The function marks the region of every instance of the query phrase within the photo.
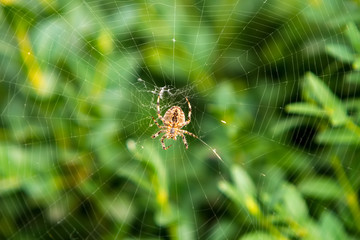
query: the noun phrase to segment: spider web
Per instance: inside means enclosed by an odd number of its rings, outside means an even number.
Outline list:
[[[354,146],[337,147],[332,145],[326,148],[314,141],[314,123],[306,118],[294,118],[283,109],[288,103],[302,101],[300,82],[307,70],[328,78],[351,71],[345,67],[336,72],[321,72],[332,60],[321,50],[329,42],[344,42],[343,24],[352,20],[356,3],[349,1],[233,1],[120,1],[0,1],[1,113],[0,227],[0,238],[13,239],[233,239],[270,239],[265,232],[278,236],[265,215],[257,215],[256,201],[261,199],[265,202],[261,208],[266,213],[277,212],[277,203],[294,204],[297,209],[307,204],[310,217],[317,219],[328,208],[339,214],[343,225],[355,236],[357,232],[346,223],[349,213],[341,202],[319,201],[310,195],[304,202],[296,202],[298,198],[278,200],[270,197],[283,185],[288,196],[297,196],[294,189],[298,181],[313,177],[313,171],[322,176],[334,176],[333,171],[326,162],[330,153],[345,157],[340,160],[356,187],[360,179]],[[192,121],[185,129],[197,135],[199,139],[186,135],[189,146],[187,151],[181,140],[165,140],[168,150],[162,150],[159,138],[150,139],[158,129],[150,116],[157,118],[156,101],[159,96],[162,116],[172,105],[180,106],[187,117],[188,109],[186,96],[192,105]],[[278,130],[284,120],[302,122],[299,128],[291,128],[288,135]],[[233,183],[248,197],[243,201],[239,194],[230,195],[227,183]],[[356,89],[343,89],[337,93],[343,99],[356,97]],[[251,179],[258,195],[251,199],[253,190],[247,176]]]

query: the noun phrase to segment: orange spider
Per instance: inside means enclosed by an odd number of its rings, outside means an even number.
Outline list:
[[[198,138],[195,134],[181,129],[183,127],[187,125],[191,122],[191,107],[190,103],[186,97],[185,98],[188,104],[189,108],[188,116],[188,120],[185,120],[185,115],[182,109],[178,106],[173,106],[167,110],[163,118],[160,113],[160,94],[157,99],[157,112],[158,118],[162,121],[164,125],[160,126],[153,116],[152,118],[155,123],[161,130],[150,137],[155,138],[162,133],[165,133],[161,138],[162,149],[166,150],[173,145],[166,147],[164,142],[164,138],[176,140],[176,138],[179,134],[181,136],[185,146],[188,150],[188,144],[184,135],[187,134],[193,137]]]

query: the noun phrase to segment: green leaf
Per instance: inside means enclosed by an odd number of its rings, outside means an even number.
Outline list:
[[[244,169],[236,165],[232,167],[231,171],[233,180],[237,189],[243,197],[245,195],[250,195],[254,197],[256,194],[256,189],[254,184],[252,180],[245,170]]]
[[[355,116],[359,115],[360,111],[360,98],[355,98],[351,99],[347,99],[347,100],[344,104],[347,110],[350,111],[355,111],[354,114]]]
[[[351,43],[354,49],[359,53],[360,53],[360,33],[356,26],[353,22],[351,22],[347,24],[347,28],[345,32],[345,33],[347,37]]]
[[[154,175],[158,181],[157,183],[164,189],[167,189],[168,180],[167,179],[167,170],[160,156],[159,152],[153,150],[150,140],[145,141],[142,146],[136,144],[136,142],[131,139],[130,139],[126,142],[128,150],[134,155],[135,159],[144,164],[147,166],[147,171],[150,175],[149,176],[154,173]]]
[[[308,124],[309,123],[306,118],[302,117],[290,117],[292,118],[288,118],[281,120],[280,120],[273,126],[271,130],[274,135],[279,135],[295,127],[300,126],[304,124]]]
[[[344,125],[347,120],[347,116],[345,108],[342,104],[340,100],[332,92],[324,82],[323,82],[316,76],[310,72],[305,75],[304,90],[304,94],[311,99],[312,99],[317,103],[324,109],[326,114],[329,118],[333,126],[337,126]]]
[[[341,221],[333,214],[329,212],[324,212],[321,216],[320,220],[321,224],[322,238],[324,240],[344,240],[349,239],[346,234],[344,230],[344,228]]]
[[[212,226],[214,227],[211,227],[211,233],[210,231],[207,239],[211,240],[215,240],[226,239],[230,236],[235,236],[238,234],[239,228],[238,223],[235,222],[230,219],[224,219],[221,221],[219,221]],[[182,239],[190,239],[188,238],[179,238]]]
[[[295,220],[300,222],[306,220],[308,217],[308,211],[306,203],[301,194],[294,186],[289,184],[284,184],[281,190],[282,202],[282,210],[284,210],[286,215],[291,217]]]
[[[304,115],[315,116],[319,117],[324,116],[325,112],[326,114],[325,110],[321,109],[321,108],[314,104],[302,102],[298,103],[294,103],[288,104],[285,108],[285,110],[289,113],[299,114]]]
[[[360,72],[353,71],[353,72],[348,73],[346,76],[346,81],[349,83],[359,84],[360,82]]]
[[[330,178],[324,177],[314,177],[310,178],[307,178],[300,182],[298,185],[299,190],[305,195],[309,197],[315,198],[323,200],[331,200],[338,199],[342,197],[342,192],[343,192],[341,188],[336,181]]]
[[[327,129],[319,133],[316,137],[316,141],[317,143],[328,144],[359,144],[360,139],[359,138],[354,132],[344,128],[337,128],[333,129]]]
[[[21,187],[21,183],[20,179],[14,176],[15,177],[1,178],[0,179],[0,196],[8,192],[12,192],[20,188]]]
[[[175,222],[179,220],[179,215],[181,214],[177,214],[177,211],[172,209],[168,209],[168,211],[164,211],[164,209],[160,209],[156,211],[155,217],[155,221],[157,225],[162,226],[168,226]]]
[[[43,174],[43,176],[38,176],[23,182],[23,187],[26,193],[34,200],[39,204],[41,203],[44,204],[51,204],[59,198],[60,191],[59,187],[57,183],[57,176],[53,174],[53,175],[47,174]]]
[[[357,57],[353,63],[353,69],[356,70],[360,70],[360,57],[358,57],[358,59]]]
[[[234,165],[231,169],[231,173],[233,181],[234,181],[234,185],[226,181],[223,181],[219,182],[219,189],[229,198],[238,203],[242,206],[249,207],[247,204],[248,204],[250,200],[255,198],[256,193],[256,189],[254,184],[251,178],[247,173],[245,170],[238,166]]]
[[[260,240],[258,239],[265,240],[273,240],[277,239],[268,233],[264,232],[251,232],[253,233],[246,234],[239,238],[241,239],[238,240]]]
[[[220,181],[218,185],[218,187],[223,194],[225,195],[234,202],[238,204],[238,206],[242,206],[243,204],[243,200],[241,196],[234,186],[232,186],[229,182],[225,181]]]
[[[348,63],[352,63],[355,59],[354,53],[352,51],[348,46],[340,44],[327,44],[325,48],[326,52],[335,58],[339,59],[341,61]]]
[[[221,181],[218,186],[220,190],[224,194],[235,203],[236,203],[239,208],[243,208],[244,209],[253,216],[258,216],[261,214],[259,205],[256,199],[248,193],[243,194],[231,184],[225,181]]]
[[[101,197],[101,199],[99,199],[98,203],[103,210],[104,214],[105,213],[113,219],[118,223],[122,223],[131,221],[135,216],[135,211],[134,204],[132,204],[132,200],[127,197],[128,196],[124,196],[120,195],[122,196],[115,196],[112,198]]]
[[[152,186],[148,179],[144,176],[146,171],[141,165],[135,166],[135,164],[125,164],[117,170],[117,174],[120,176],[125,177],[132,181],[137,185],[145,190],[149,191],[150,193],[152,190]],[[134,171],[135,168],[138,171]]]

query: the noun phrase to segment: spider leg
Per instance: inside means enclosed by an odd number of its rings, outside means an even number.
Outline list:
[[[192,110],[191,105],[187,97],[185,97],[186,100],[188,104],[189,109],[188,116],[188,120],[184,122],[184,123],[180,125],[182,127],[188,125],[191,121],[191,114]]]
[[[167,128],[163,126],[161,126],[159,125],[157,121],[156,121],[154,117],[152,117],[152,118],[156,125],[160,128]]]
[[[164,139],[166,138],[166,134],[164,135],[163,135],[160,141],[161,141],[162,146],[163,150],[166,150],[172,146],[173,145],[169,145],[168,147],[165,146]]]
[[[161,113],[160,110],[160,95],[159,93],[157,100],[157,114],[159,119],[163,122],[164,122],[164,118],[162,117],[160,113]]]
[[[155,138],[161,134],[162,132],[166,132],[166,130],[162,129],[160,130],[156,133],[151,136],[151,138]]]
[[[199,138],[199,137],[192,133],[185,130],[180,130],[179,133],[186,134],[187,134],[193,137],[198,138]]]
[[[182,138],[183,141],[186,148],[187,150],[188,148],[188,144],[186,139],[184,135],[184,134],[179,132],[179,134]]]
[[[189,109],[188,116],[188,120],[190,123],[191,119],[191,115],[192,111],[191,105],[187,97],[185,97],[186,100],[188,104]]]

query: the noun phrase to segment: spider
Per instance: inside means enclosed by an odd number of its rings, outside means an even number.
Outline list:
[[[166,147],[164,142],[164,138],[176,140],[178,135],[181,136],[185,146],[188,150],[188,144],[184,135],[187,134],[193,137],[198,138],[195,134],[181,129],[183,127],[187,125],[191,122],[191,107],[190,103],[186,97],[185,98],[188,104],[189,109],[188,116],[188,120],[185,120],[185,115],[182,109],[178,106],[173,106],[167,110],[164,116],[161,116],[160,111],[160,94],[157,99],[157,112],[158,118],[162,121],[164,125],[160,126],[153,116],[152,118],[155,123],[161,130],[150,137],[155,138],[162,133],[166,133],[162,136],[160,141],[163,149],[166,150],[173,145],[170,145]]]

